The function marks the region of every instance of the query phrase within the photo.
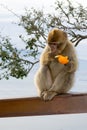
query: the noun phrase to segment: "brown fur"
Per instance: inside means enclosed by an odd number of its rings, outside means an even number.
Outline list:
[[[77,64],[77,59],[75,51],[75,49],[70,41],[68,40],[67,35],[66,33],[58,29],[53,29],[53,30],[49,32],[48,37],[48,42],[40,58],[40,67],[35,76],[35,84],[39,93],[39,96],[44,100],[50,100],[56,95],[62,93],[67,93],[72,87],[74,82],[75,72],[77,70],[78,62]],[[69,57],[69,63],[65,65],[61,64],[54,58],[56,54],[57,55],[59,54],[64,55]],[[54,47],[54,50],[52,51],[51,47]],[[55,42],[55,45],[52,44]]]

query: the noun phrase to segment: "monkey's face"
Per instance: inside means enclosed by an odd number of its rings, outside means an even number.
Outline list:
[[[53,29],[52,32],[51,30],[48,36],[48,46],[50,47],[51,51],[51,53],[60,54],[63,50],[65,48],[67,41],[66,43],[67,39],[67,34],[66,33],[62,31],[57,29]]]
[[[62,43],[56,42],[52,42],[48,43],[48,44],[50,48],[51,52],[52,53],[56,53],[54,54],[60,53],[61,47],[62,47]]]

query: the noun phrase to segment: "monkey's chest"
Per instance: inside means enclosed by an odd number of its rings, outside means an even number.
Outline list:
[[[64,66],[64,65],[59,63],[55,61],[56,62],[51,62],[49,66],[51,73],[52,77],[55,79],[58,74],[63,70]]]

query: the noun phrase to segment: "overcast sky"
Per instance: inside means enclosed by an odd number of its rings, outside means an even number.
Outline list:
[[[23,9],[26,7],[30,8],[31,7],[38,7],[36,8],[40,7],[38,8],[42,7],[40,8],[45,7],[50,8],[48,7],[54,5],[54,4],[56,0],[0,0],[0,4],[4,4],[5,5],[11,9],[12,9],[16,12],[20,12],[24,10]],[[84,6],[86,7],[87,5],[87,1],[85,0],[74,0],[73,2],[74,4],[79,3],[80,3]],[[2,8],[0,8],[0,13],[5,12],[6,14],[7,11]],[[66,3],[66,0],[63,1]],[[62,0],[58,0],[60,1]]]
[[[4,9],[7,7],[17,14],[19,14],[19,15],[24,13],[24,11],[25,13],[24,8],[28,8],[28,9],[32,7],[39,8],[44,8],[45,6],[45,11],[47,12],[52,11],[53,8],[51,7],[54,6],[55,0],[0,0],[0,22],[8,21],[10,24],[10,21],[14,20],[12,19],[16,20],[17,19],[18,21],[18,18],[16,17],[10,12],[6,9]],[[80,59],[87,59],[87,43],[86,41],[83,42],[86,43],[86,44],[78,44],[80,45],[76,48],[78,56]],[[85,8],[87,5],[87,1],[85,0],[74,0],[73,2],[76,6],[76,3],[81,3]],[[8,30],[7,26],[5,32],[6,34],[6,30]],[[66,5],[66,0],[64,0],[64,1]],[[3,27],[1,27],[0,29],[1,31]],[[4,4],[5,8],[3,7]]]

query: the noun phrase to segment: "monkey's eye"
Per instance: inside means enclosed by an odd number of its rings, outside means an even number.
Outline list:
[[[47,44],[52,45],[57,45],[59,43],[55,42],[50,42]]]
[[[53,42],[52,45],[57,45],[57,43]]]
[[[57,44],[61,45],[64,43],[60,42]]]

